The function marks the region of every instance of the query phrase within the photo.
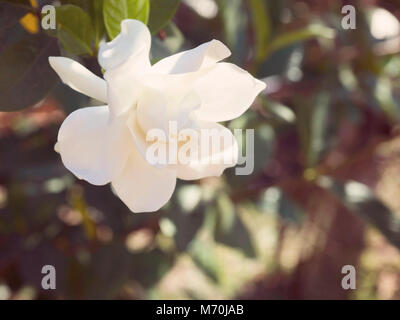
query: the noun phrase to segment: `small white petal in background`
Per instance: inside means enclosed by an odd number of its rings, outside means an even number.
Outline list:
[[[387,39],[399,36],[400,32],[400,25],[399,21],[393,14],[386,10],[381,8],[375,8],[371,13],[371,17],[370,30],[373,37],[379,40]]]
[[[216,17],[218,13],[218,7],[215,1],[216,0],[185,0],[184,2],[189,6],[201,16],[207,19],[211,19]]]

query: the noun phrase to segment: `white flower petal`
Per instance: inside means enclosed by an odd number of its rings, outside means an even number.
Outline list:
[[[236,139],[228,128],[216,123],[201,121],[197,121],[197,125],[205,132],[216,139],[213,143],[215,143],[218,139],[220,143],[219,148],[217,144],[213,145],[210,141],[214,138],[207,138],[203,135],[200,136],[199,147],[199,155],[198,160],[192,161],[188,164],[177,164],[177,178],[184,180],[197,180],[205,177],[220,176],[226,168],[235,166],[238,160],[238,145]],[[204,154],[201,149],[201,145],[209,140],[208,149]]]
[[[236,118],[243,114],[251,105],[254,101],[257,95],[266,87],[265,83],[256,79],[246,71],[230,63],[219,63],[196,82],[195,88],[201,99],[202,105],[200,109],[196,111],[196,116],[200,119],[206,121],[213,121],[217,122],[226,121]]]
[[[120,174],[132,149],[135,149],[133,142],[125,123],[126,119],[116,119],[112,122],[109,121],[110,112],[107,106],[100,107],[90,107],[76,110],[67,117],[60,128],[58,136],[57,149],[60,154],[65,167],[75,174],[78,178],[86,180],[95,185],[103,185],[108,183],[116,176]]]
[[[170,122],[174,122],[178,131],[191,125],[191,116],[194,110],[200,108],[201,102],[200,98],[197,93],[192,91],[188,93],[181,93],[171,97],[171,96],[161,91],[148,87],[143,90],[137,106],[137,120],[140,126],[145,133],[153,129],[162,129],[168,136]]]
[[[168,117],[167,110],[168,102],[165,95],[161,92],[154,89],[147,88],[143,91],[137,106],[137,121],[142,129],[146,134],[149,130],[156,129],[160,129],[167,133]]]
[[[206,68],[213,65],[213,64],[230,56],[231,54],[230,50],[221,42],[217,40],[213,40],[203,44],[191,50],[184,51],[161,60],[152,67],[152,72],[164,74],[176,74],[194,72],[202,68]]]
[[[149,30],[142,22],[135,20],[124,20],[121,24],[122,31],[114,40],[101,46],[99,56],[99,62],[106,70],[104,77],[107,82],[108,103],[113,116],[118,116],[134,106],[141,93],[143,75],[147,73],[151,68],[149,57],[149,53],[151,44],[151,38]]]
[[[151,35],[146,25],[137,20],[128,19],[121,22],[121,33],[109,43],[103,43],[100,47],[98,59],[103,69],[108,70],[113,69],[121,65],[129,59],[130,57],[135,56],[144,48],[148,58],[151,45]]]
[[[107,102],[107,86],[105,80],[97,76],[83,66],[79,63],[71,59],[63,57],[49,57],[49,62],[51,66],[57,73],[60,77],[62,81],[73,89],[79,92],[98,100],[102,102]]]
[[[160,91],[150,88],[146,88],[138,103],[137,109],[130,113],[127,124],[138,149],[144,158],[146,158],[146,152],[148,147],[156,141],[152,140],[147,140],[147,136],[152,130],[157,129],[157,142],[166,143],[171,134],[174,139],[174,133],[178,134],[183,128],[198,128],[193,118],[193,111],[199,108],[201,102],[198,95],[194,92],[190,92],[181,99],[173,99],[172,102],[167,100],[167,97]]]
[[[137,56],[133,56],[121,66],[119,67],[105,72],[104,77],[107,82],[107,87],[108,101],[112,115],[117,116],[134,107],[142,93],[144,85],[140,76],[145,74],[146,70],[150,68],[150,61],[145,62],[148,56],[143,49]]]
[[[175,102],[168,105],[168,120],[176,121],[178,131],[183,130],[181,129],[196,127],[196,125],[194,122],[194,111],[200,108],[201,104],[201,100],[198,94],[194,91],[191,91],[182,98],[179,102]]]
[[[176,183],[176,170],[172,168],[156,168],[148,164],[139,153],[136,149],[128,161],[123,171],[117,178],[111,181],[116,193],[120,198],[129,208],[132,212],[151,212],[158,211],[162,206],[166,204],[171,197],[174,191]]]
[[[137,113],[136,112],[132,112],[128,119],[127,125],[133,138],[133,139],[138,150],[141,154],[144,159],[146,158],[146,151],[147,149],[150,145],[148,141],[146,141],[146,135],[138,123],[137,117]]]

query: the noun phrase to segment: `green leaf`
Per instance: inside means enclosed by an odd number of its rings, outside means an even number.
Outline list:
[[[387,116],[394,120],[398,121],[400,118],[400,114],[398,102],[395,98],[394,90],[392,80],[388,77],[382,76],[376,79],[376,84],[374,93],[375,97],[378,102],[380,107]]]
[[[92,47],[95,39],[95,34],[92,26],[92,22],[90,17],[84,10],[77,6],[73,5],[64,5],[56,8],[57,26],[57,36],[61,42],[65,50],[71,54],[76,55],[81,55],[86,54],[93,55],[93,51]]]
[[[209,241],[197,239],[192,242],[190,246],[189,253],[191,257],[196,264],[204,274],[211,278],[213,281],[218,282],[220,275],[221,270],[220,263],[217,252],[216,251],[215,244]]]
[[[103,15],[103,6],[104,0],[95,0],[97,1],[93,1],[93,6],[91,9],[91,16],[93,21],[93,25],[95,33],[95,42],[97,48],[99,46],[98,45],[104,33],[105,29]]]
[[[215,241],[240,250],[248,257],[255,257],[255,251],[249,231],[243,222],[230,198],[225,194],[221,194],[218,198],[216,207],[217,211],[215,233]]]
[[[217,1],[219,8],[219,15],[223,26],[225,42],[232,51],[232,61],[236,63],[241,63],[246,60],[247,52],[246,45],[248,38],[248,32],[247,13],[246,15],[244,6],[247,2],[240,0],[219,0]]]
[[[164,276],[171,268],[175,260],[175,256],[167,254],[159,249],[160,248],[156,248],[148,252],[143,252],[137,253],[132,256],[133,261],[131,271],[132,277],[143,286],[147,288],[154,286],[157,282],[161,280]]]
[[[103,9],[104,22],[106,29],[108,35],[110,39],[114,39],[121,31],[121,22],[126,19],[136,19],[141,21],[146,24],[148,20],[149,16],[150,8],[150,4],[149,0],[104,0]]]
[[[95,36],[95,44],[97,48],[100,41],[103,36],[105,31],[103,15],[103,0],[63,0],[63,4],[70,4],[75,5],[80,7],[89,14],[92,20],[93,24],[93,28]]]
[[[392,244],[398,248],[400,248],[400,218],[393,212],[376,197],[374,192],[367,186],[358,182],[352,181],[343,182],[326,177],[324,177],[325,183],[321,183],[321,186],[327,189],[340,199],[345,206],[353,212],[357,213],[361,217],[366,220],[380,231]]]
[[[185,251],[190,244],[199,232],[204,222],[204,212],[206,204],[201,201],[201,189],[196,186],[190,186],[185,185],[177,187],[177,197],[171,203],[172,207],[165,216],[165,217],[170,219],[176,227],[176,231],[174,238],[177,249],[182,252]]]
[[[321,154],[326,148],[330,140],[328,135],[329,133],[330,99],[328,92],[322,91],[312,99],[311,103],[305,101],[297,110],[297,117],[298,121],[296,123],[301,143],[303,154],[307,167],[310,168],[314,167],[318,162]]]
[[[251,14],[252,14],[253,28],[255,34],[256,50],[256,57],[257,61],[261,61],[265,58],[265,54],[267,51],[268,42],[270,37],[271,31],[270,19],[268,10],[267,5],[264,0],[250,0],[249,2]]]
[[[333,39],[335,36],[335,30],[320,24],[314,24],[302,29],[285,33],[278,36],[271,41],[268,46],[268,50],[264,51],[264,56],[261,58],[265,58],[271,53],[278,50],[296,43],[308,40],[313,38],[318,37],[329,39]]]
[[[48,62],[48,57],[51,56],[59,55],[58,45],[56,40],[42,34],[35,36],[26,36],[19,41],[6,48],[0,55],[0,111],[14,111],[29,107],[40,101],[49,91],[57,81],[57,77],[55,72],[53,72]]]
[[[148,25],[150,30],[153,35],[165,27],[172,18],[177,10],[180,4],[180,0],[150,0],[150,15]]]

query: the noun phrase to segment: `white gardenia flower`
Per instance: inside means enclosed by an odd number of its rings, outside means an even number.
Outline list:
[[[104,79],[99,78],[77,62],[63,57],[49,57],[50,64],[65,83],[75,90],[105,103],[107,105],[79,109],[69,115],[62,124],[58,136],[57,149],[65,166],[79,178],[95,185],[104,185],[111,182],[116,193],[132,212],[151,212],[159,210],[172,196],[176,183],[176,179],[191,180],[212,176],[219,176],[226,168],[234,166],[237,161],[238,147],[232,132],[216,122],[231,120],[243,114],[253,102],[256,97],[265,87],[264,83],[254,78],[247,72],[230,63],[218,62],[230,56],[230,50],[219,41],[213,40],[194,49],[178,53],[151,65],[149,58],[151,36],[147,27],[138,20],[123,20],[121,32],[113,41],[103,44],[100,48],[98,60],[101,67],[105,70]],[[180,129],[190,128],[194,130],[210,129],[231,136],[231,142],[224,141],[218,150],[219,156],[231,155],[232,161],[215,163],[204,161],[193,161],[186,163],[155,165],[147,162],[146,154],[151,144],[146,138],[149,131],[156,128],[164,130],[169,138],[168,125],[169,121],[174,121]],[[170,140],[157,142],[168,144]]]

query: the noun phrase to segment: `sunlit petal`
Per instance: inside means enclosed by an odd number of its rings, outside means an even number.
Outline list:
[[[60,77],[62,81],[73,89],[88,96],[98,100],[102,102],[107,102],[107,88],[105,80],[97,76],[83,66],[79,63],[71,59],[63,57],[49,57],[49,62],[52,67],[57,73]]]
[[[117,119],[110,123],[109,118],[109,110],[107,106],[101,107],[90,107],[76,110],[67,117],[60,128],[58,136],[57,148],[60,155],[65,166],[79,178],[87,181],[95,185],[103,185],[108,183],[116,176],[120,174],[131,151],[134,147],[126,125],[122,125],[124,119]]]

